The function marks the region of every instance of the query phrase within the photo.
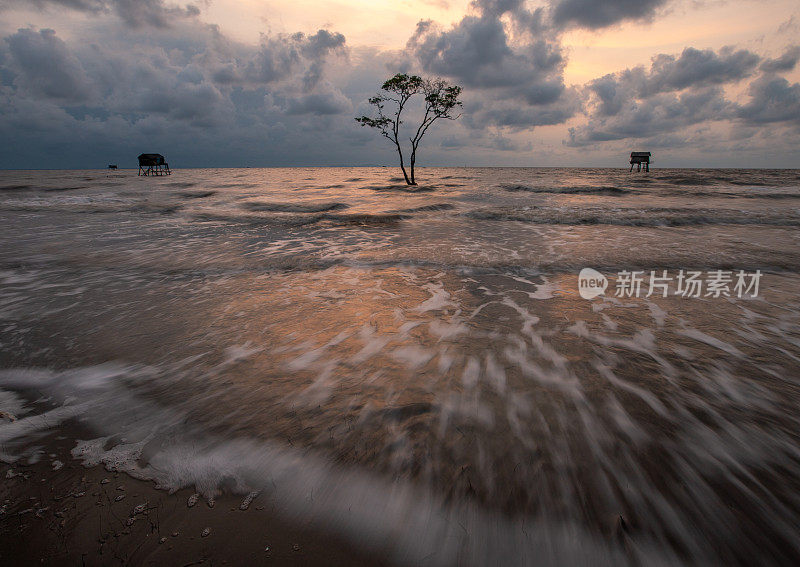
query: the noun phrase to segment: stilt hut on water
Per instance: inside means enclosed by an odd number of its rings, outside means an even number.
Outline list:
[[[645,168],[645,172],[649,172],[649,168],[651,152],[631,152],[630,162],[631,166],[630,171],[632,171],[635,164],[637,167],[637,172],[641,172],[643,164]]]
[[[156,176],[167,175],[171,174],[168,163],[166,163],[164,156],[160,154],[144,154],[138,155],[139,167],[138,175],[143,176],[148,176],[152,175]]]

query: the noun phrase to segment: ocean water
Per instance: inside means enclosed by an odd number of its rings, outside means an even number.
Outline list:
[[[365,548],[381,551],[400,564],[443,565],[798,564],[800,548],[800,170],[654,170],[647,174],[608,169],[421,168],[421,186],[410,192],[392,168],[178,169],[170,177],[138,178],[134,171],[0,172],[0,409],[18,419],[0,421],[0,458],[8,462],[29,458],[42,431],[78,419],[94,435],[75,441],[74,457],[156,481],[165,490],[194,486],[209,499],[222,490],[253,493],[293,520],[313,518]],[[647,294],[650,271],[672,275],[691,272],[760,273],[758,293],[706,295],[681,297],[672,282],[667,294]],[[578,293],[578,272],[589,266],[610,278],[605,294],[588,301]],[[615,294],[622,271],[644,273],[642,294]]]

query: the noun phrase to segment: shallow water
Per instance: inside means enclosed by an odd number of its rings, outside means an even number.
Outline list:
[[[41,429],[78,415],[98,436],[76,442],[75,455],[89,464],[104,463],[169,488],[196,485],[207,497],[219,490],[260,491],[289,516],[321,518],[365,547],[385,550],[402,564],[468,564],[795,564],[800,555],[800,446],[797,409],[800,398],[800,171],[655,170],[648,174],[592,169],[422,169],[420,187],[410,192],[388,168],[181,170],[166,178],[137,178],[134,172],[0,172],[0,408],[21,418],[0,426],[3,459],[25,458]],[[577,273],[590,266],[612,277],[622,270],[760,270],[763,274],[758,297],[615,297],[613,288],[591,302],[578,296]]]

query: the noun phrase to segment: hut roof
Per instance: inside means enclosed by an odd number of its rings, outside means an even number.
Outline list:
[[[163,155],[157,154],[143,153],[138,156],[139,166],[150,166],[163,165],[166,163]]]
[[[651,156],[651,152],[631,152],[631,157],[649,157]]]

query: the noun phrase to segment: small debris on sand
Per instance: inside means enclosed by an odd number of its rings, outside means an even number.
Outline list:
[[[187,506],[190,508],[196,505],[199,499],[199,495],[198,493],[194,493],[188,498],[187,502]]]
[[[210,535],[211,531],[212,530],[208,527],[202,530],[201,537],[206,537]]]
[[[617,539],[624,542],[629,533],[629,529],[628,525],[626,521],[622,515],[618,515],[616,520],[615,533]]]
[[[243,511],[248,509],[254,500],[259,494],[256,490],[248,494],[244,499],[238,508]]]
[[[118,495],[114,498],[115,502],[118,502],[124,499],[125,498],[125,494],[122,494]]]

